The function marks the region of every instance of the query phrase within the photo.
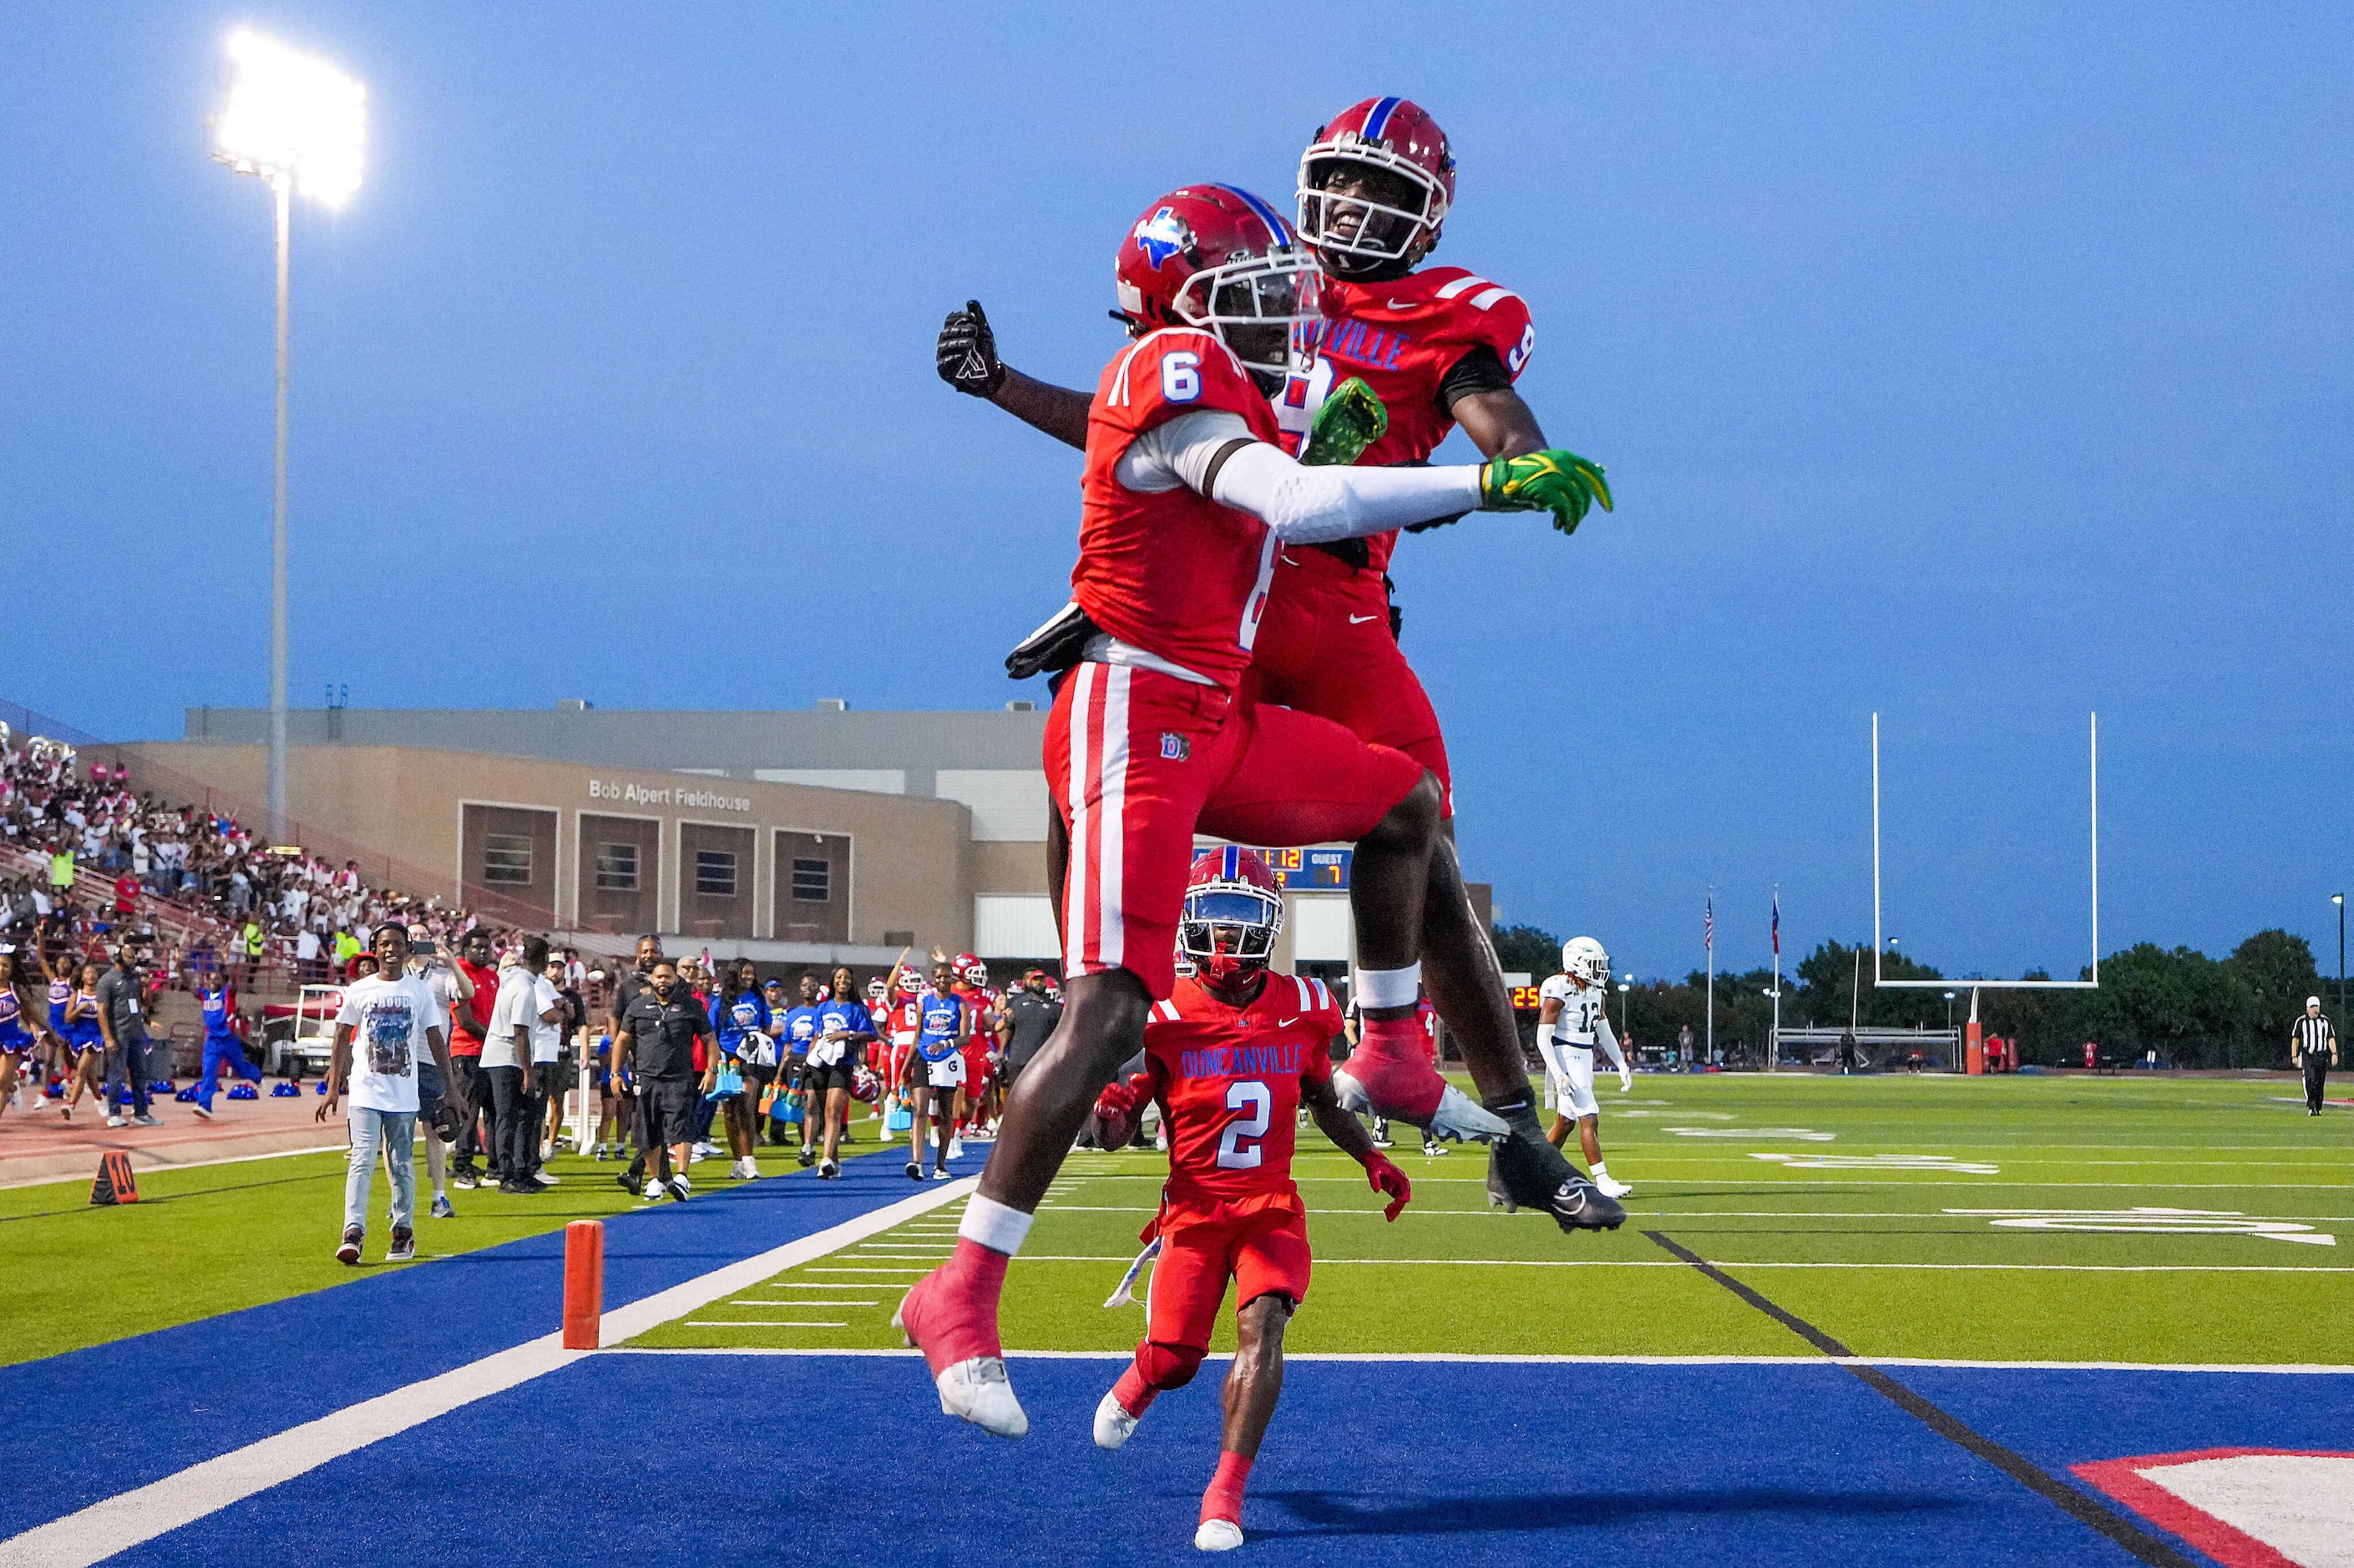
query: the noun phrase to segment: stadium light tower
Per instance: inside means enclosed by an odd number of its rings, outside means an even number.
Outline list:
[[[2346,896],[2342,892],[2332,895],[2332,902],[2337,906],[2338,920],[2338,956],[2339,959],[2338,990],[2339,1013],[2343,1016],[2346,1005]]]
[[[345,205],[361,183],[366,89],[336,68],[254,30],[239,27],[227,40],[226,51],[236,73],[228,100],[213,122],[213,160],[265,180],[275,196],[276,249],[275,418],[268,810],[272,841],[286,837],[286,793],[288,563],[287,497],[289,271],[292,197],[296,191],[332,208]]]

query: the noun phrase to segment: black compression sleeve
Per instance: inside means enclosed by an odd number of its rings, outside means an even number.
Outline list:
[[[1469,349],[1444,376],[1437,391],[1436,400],[1441,411],[1450,417],[1455,401],[1474,394],[1511,389],[1514,381],[1491,346],[1482,343]]]

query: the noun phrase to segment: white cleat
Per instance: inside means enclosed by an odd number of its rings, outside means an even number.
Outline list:
[[[962,1158],[965,1153],[961,1135],[954,1135],[951,1139],[949,1150],[949,1158]]]
[[[1212,1519],[1201,1522],[1194,1538],[1194,1544],[1197,1549],[1207,1552],[1225,1552],[1239,1548],[1244,1542],[1244,1534],[1238,1524],[1223,1519]]]
[[[1596,1180],[1596,1184],[1606,1196],[1615,1199],[1632,1194],[1632,1186],[1611,1178],[1604,1177]]]
[[[1342,1065],[1332,1070],[1332,1083],[1342,1107],[1357,1115],[1386,1118],[1423,1126],[1432,1137],[1452,1137],[1458,1139],[1489,1139],[1506,1136],[1510,1126],[1450,1084],[1445,1085],[1437,1106],[1427,1118],[1403,1113],[1397,1107],[1378,1107],[1363,1085]]]
[[[973,1424],[994,1436],[1014,1440],[1025,1436],[1030,1426],[1025,1414],[1012,1389],[1004,1361],[995,1357],[976,1357],[951,1365],[936,1379],[942,1411]]]
[[[1119,1403],[1113,1392],[1107,1392],[1095,1413],[1093,1430],[1094,1441],[1098,1447],[1107,1451],[1118,1450],[1130,1437],[1140,1421],[1140,1416],[1129,1414]]]

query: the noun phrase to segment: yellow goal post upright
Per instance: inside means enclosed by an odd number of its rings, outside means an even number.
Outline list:
[[[2099,986],[2098,780],[2097,712],[2088,713],[2090,927],[2091,957],[2088,980],[1909,980],[1882,978],[1882,960],[1886,945],[1882,934],[1882,813],[1880,764],[1880,714],[1872,714],[1872,802],[1874,987],[1880,989],[1969,990],[1970,1001],[1962,1069],[1974,1075],[1984,1071],[1984,1051],[1979,1013],[1979,991],[1992,990],[2097,990]]]

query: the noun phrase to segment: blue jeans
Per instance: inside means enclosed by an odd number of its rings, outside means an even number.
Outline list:
[[[344,1224],[364,1226],[375,1167],[380,1155],[387,1163],[390,1180],[390,1224],[396,1230],[412,1227],[415,1192],[414,1151],[416,1112],[389,1112],[354,1107],[349,1112],[350,1151],[345,1192]]]
[[[252,1065],[239,1040],[232,1036],[207,1035],[204,1045],[202,1075],[197,1089],[196,1103],[207,1110],[211,1108],[219,1086],[220,1069],[225,1066],[237,1077],[259,1083],[263,1079],[260,1070]]]

